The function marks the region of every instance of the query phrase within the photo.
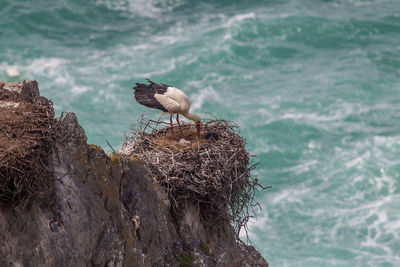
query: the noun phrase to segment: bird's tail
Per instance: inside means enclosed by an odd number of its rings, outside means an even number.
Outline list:
[[[134,90],[135,99],[141,104],[146,106],[151,107],[150,105],[152,101],[151,101],[153,97],[152,97],[154,94],[154,89],[150,86],[146,84],[138,83],[135,84],[137,85],[133,88]]]
[[[136,83],[136,86],[133,88],[136,101],[143,105],[148,107],[153,108],[159,109],[165,112],[168,111],[155,99],[154,94],[156,93],[154,88],[153,88],[152,84],[149,85],[140,83]]]
[[[137,93],[148,93],[146,94],[154,93],[154,90],[152,86],[146,84],[140,83],[135,83],[137,84],[133,87],[135,95]]]
[[[157,83],[155,83],[149,79],[146,79],[146,80],[151,83],[149,85],[141,83],[136,83],[136,86],[134,87],[133,88],[136,96],[137,92],[139,94],[154,94],[155,92],[154,87],[152,85]]]
[[[145,79],[149,82],[151,83],[149,84],[156,84],[154,82],[147,78]]]

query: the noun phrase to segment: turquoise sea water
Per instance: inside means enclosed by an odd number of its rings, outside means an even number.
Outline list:
[[[149,110],[134,101],[131,89],[134,82],[143,82],[145,78],[174,85],[186,91],[191,98],[193,111],[204,117],[210,117],[209,112],[220,118],[236,121],[251,153],[256,154],[260,163],[256,173],[265,185],[271,185],[272,189],[258,194],[257,199],[264,208],[250,224],[250,238],[271,266],[400,266],[400,0],[282,0],[268,1],[120,0],[52,0],[0,0],[0,80],[13,80],[6,75],[7,68],[15,67],[22,73],[16,80],[37,79],[43,96],[53,99],[58,116],[62,111],[75,111],[91,143],[100,145],[109,153],[106,139],[116,148],[120,147],[131,125],[144,111],[151,119],[158,119],[159,112]]]

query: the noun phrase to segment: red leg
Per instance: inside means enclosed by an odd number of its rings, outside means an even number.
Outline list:
[[[176,118],[180,131],[183,138],[186,139],[186,138],[183,133],[182,129],[180,125],[179,118],[179,114],[177,114]]]
[[[171,112],[170,119],[171,129],[172,141],[174,141],[173,125],[172,122],[172,114]]]

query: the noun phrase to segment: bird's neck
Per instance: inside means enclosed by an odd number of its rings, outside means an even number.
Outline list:
[[[190,120],[195,121],[193,122],[198,122],[200,121],[200,117],[197,115],[192,113],[186,112],[188,113],[181,114],[185,117]]]

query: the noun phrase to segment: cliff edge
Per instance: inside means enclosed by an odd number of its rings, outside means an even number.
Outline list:
[[[229,223],[213,231],[202,224],[197,206],[189,201],[185,202],[184,213],[178,220],[171,212],[171,204],[164,189],[155,179],[150,169],[137,156],[120,153],[106,155],[101,147],[87,144],[87,138],[75,115],[69,112],[59,119],[55,119],[51,102],[39,95],[37,81],[25,81],[21,83],[10,83],[0,82],[0,108],[2,128],[0,137],[0,266],[269,266],[265,260],[253,247],[236,241],[234,230]]]

